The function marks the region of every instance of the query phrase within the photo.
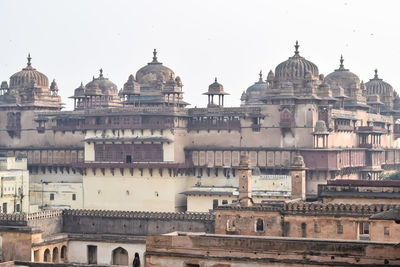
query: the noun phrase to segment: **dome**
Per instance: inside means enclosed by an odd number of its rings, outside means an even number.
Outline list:
[[[204,94],[210,94],[208,95],[215,94],[228,94],[224,92],[224,88],[223,85],[217,82],[217,78],[215,78],[214,84],[213,82],[210,86],[209,84],[208,92]]]
[[[314,133],[323,134],[328,133],[327,127],[326,126],[325,121],[321,120],[319,120],[316,122],[315,129]]]
[[[319,74],[318,67],[313,63],[300,56],[298,50],[299,46],[296,40],[295,51],[295,55],[287,60],[281,63],[276,67],[275,72],[275,81],[290,81],[303,80],[308,72],[314,77],[318,77]]]
[[[26,88],[30,87],[33,83],[38,87],[47,88],[49,84],[47,76],[38,71],[34,68],[32,67],[30,54],[29,53],[27,60],[28,58],[27,66],[21,70],[21,71],[14,74],[10,77],[10,88]]]
[[[91,93],[101,94],[108,95],[117,95],[118,93],[118,89],[116,85],[107,78],[106,79],[103,75],[103,71],[104,70],[100,69],[100,74],[98,78],[93,78],[93,80],[86,85],[87,91]]]
[[[59,91],[58,86],[54,78],[50,86],[50,90],[53,91],[58,92]]]
[[[83,97],[85,94],[85,89],[82,82],[81,82],[80,86],[74,90],[74,96],[77,97]]]
[[[356,87],[360,84],[360,80],[359,77],[355,74],[344,68],[343,62],[344,62],[343,56],[341,56],[339,69],[337,69],[333,72],[329,74],[325,77],[325,82],[329,84],[330,86],[335,88],[340,87],[347,89],[352,88],[358,88]]]
[[[121,94],[126,95],[132,95],[139,94],[140,92],[140,88],[139,84],[135,81],[134,76],[131,74],[128,78],[127,82],[124,84],[123,89],[121,92]]]
[[[386,96],[392,96],[393,94],[393,87],[389,84],[383,81],[382,79],[378,78],[378,71],[379,70],[375,69],[375,75],[373,79],[370,79],[370,81],[366,83],[365,84],[367,92],[368,95],[377,94],[381,95],[381,96],[385,95]]]
[[[266,96],[268,85],[267,83],[263,81],[262,73],[260,70],[259,77],[259,81],[256,82],[247,89],[245,94],[246,96],[245,97],[246,103],[259,102],[260,102],[261,99]]]
[[[136,75],[136,79],[139,84],[143,86],[151,86],[158,85],[162,84],[167,81],[172,77],[175,79],[175,75],[173,71],[169,68],[165,66],[160,62],[158,62],[157,57],[157,53],[156,49],[154,49],[153,54],[153,61],[149,63],[148,64],[147,66],[143,67],[137,71]]]

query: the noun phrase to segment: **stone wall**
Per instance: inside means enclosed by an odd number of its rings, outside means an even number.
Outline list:
[[[176,233],[167,235],[146,237],[146,266],[262,266],[358,266],[382,266],[386,264],[398,265],[400,262],[397,256],[400,252],[400,248],[390,243],[358,242],[339,240],[327,240],[305,239],[274,237],[263,237],[207,235],[202,235],[187,233]]]
[[[367,240],[380,241],[389,241],[396,242],[400,237],[400,227],[392,221],[374,221],[369,218],[374,214],[391,209],[397,206],[393,205],[384,205],[380,204],[366,205],[307,203],[292,203],[277,205],[258,205],[251,207],[217,207],[216,212],[215,232],[218,234],[232,234],[262,236],[270,236],[305,237],[325,239]],[[365,223],[369,225],[368,234],[360,234],[360,227]],[[258,230],[256,226],[259,220],[262,222],[263,230]]]
[[[138,235],[142,236],[160,234],[176,231],[182,231],[205,232],[214,233],[214,216],[207,213],[174,213],[152,212],[138,212],[116,211],[82,210],[64,210],[63,223],[63,231],[69,233],[110,234]]]

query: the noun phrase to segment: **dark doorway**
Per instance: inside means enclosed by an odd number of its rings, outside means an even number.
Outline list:
[[[88,264],[97,264],[97,246],[89,245],[88,244],[87,249],[88,255],[87,253],[88,260]]]

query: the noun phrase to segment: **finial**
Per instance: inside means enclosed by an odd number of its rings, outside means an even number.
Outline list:
[[[153,62],[157,62],[157,51],[155,48],[153,51]]]
[[[83,87],[83,82],[81,80],[80,87]]]
[[[31,61],[32,57],[31,59],[30,53],[28,53],[28,58],[27,59],[28,61],[27,66],[31,66]]]
[[[217,77],[215,77],[215,83],[217,83]]]
[[[343,56],[341,54],[340,63],[340,69],[344,68],[343,62],[344,62]]]
[[[100,76],[98,77],[103,77],[103,69],[102,68],[98,71],[100,71]]]
[[[299,55],[299,50],[298,52],[299,45],[297,40],[296,39],[295,50],[295,55]]]
[[[378,71],[376,68],[374,71],[375,73],[374,78],[377,79],[378,79]]]
[[[259,75],[259,82],[263,82],[262,75],[262,70],[260,70]]]

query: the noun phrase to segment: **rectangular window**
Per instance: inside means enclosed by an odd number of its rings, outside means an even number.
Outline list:
[[[389,227],[384,227],[384,234],[385,236],[389,236],[390,234]]]
[[[3,210],[3,213],[7,213],[7,203],[3,203],[3,208],[2,206]]]
[[[198,264],[192,264],[188,263],[187,262],[186,267],[200,267],[200,265]]]
[[[88,264],[97,264],[97,246],[89,245],[87,247],[87,254]]]
[[[290,222],[284,222],[283,227],[283,236],[288,237],[290,236]]]
[[[214,199],[213,202],[213,209],[215,209],[218,205],[218,199]]]
[[[222,203],[223,205],[228,204],[228,200],[222,200]]]
[[[306,223],[302,222],[304,223],[301,223],[301,233],[302,237],[306,237],[307,235],[307,227]]]
[[[320,233],[320,225],[319,227],[318,223],[315,222],[314,225],[314,232],[316,233]]]
[[[16,204],[16,212],[20,212],[20,204]]]
[[[359,239],[362,240],[369,240],[369,222],[360,222],[359,225]]]
[[[50,200],[54,200],[54,194],[52,192],[50,195]]]
[[[72,200],[76,200],[76,194],[72,194]]]
[[[339,222],[337,222],[337,234],[343,234],[343,225]]]

